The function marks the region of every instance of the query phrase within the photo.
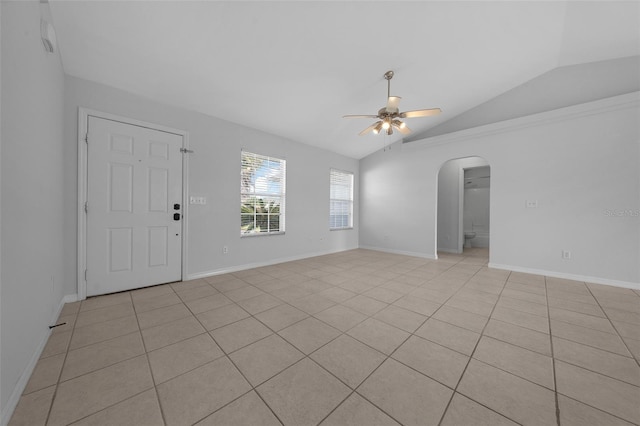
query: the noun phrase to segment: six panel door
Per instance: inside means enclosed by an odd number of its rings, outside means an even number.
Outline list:
[[[181,280],[182,214],[182,136],[162,131],[106,119],[89,116],[88,122],[87,175],[87,296],[110,293]]]

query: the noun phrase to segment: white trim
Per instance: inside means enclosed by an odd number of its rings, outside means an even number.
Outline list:
[[[379,247],[362,245],[358,248],[364,249],[383,252],[394,254],[404,255],[409,256],[423,258],[427,259],[436,260],[438,256],[423,253],[391,249]]]
[[[73,303],[78,301],[81,299],[79,299],[77,294],[72,294],[64,296],[62,303],[64,304],[69,303]]]
[[[489,262],[488,267],[492,268],[512,271],[546,276],[550,277],[566,279],[588,283],[599,284],[610,286],[640,290],[640,283],[636,283],[632,282],[615,280],[603,278],[564,273],[516,266],[498,264]]]
[[[189,199],[189,154],[189,133],[185,131],[182,135],[183,141],[183,148],[187,150],[185,154],[183,154],[182,169],[183,171],[182,182],[182,253],[181,277],[183,281],[187,273],[186,269],[188,264],[188,236],[189,234],[188,229],[189,207],[190,206]]]
[[[86,217],[84,207],[87,200],[87,194],[86,190],[87,182],[87,147],[84,139],[87,135],[88,116],[91,112],[80,107],[78,111],[78,149],[77,180],[78,197],[77,216],[77,293],[79,299],[82,300],[86,298],[86,281],[85,277],[86,259]]]
[[[402,150],[423,149],[454,142],[460,142],[474,138],[482,137],[521,129],[534,126],[599,114],[607,112],[636,107],[640,104],[640,91],[634,92],[590,102],[580,104],[497,122],[461,130],[449,133],[411,141],[402,141]]]
[[[89,116],[110,120],[178,135],[182,137],[182,148],[189,150],[189,132],[165,126],[82,107],[78,108],[78,173],[77,180],[78,184],[77,233],[77,300],[84,300],[86,296],[86,282],[85,277],[86,263],[86,214],[84,208],[87,198],[87,145],[85,141]],[[182,216],[181,279],[185,280],[186,270],[188,264],[187,242],[188,228],[188,174],[189,156],[184,154],[182,160]]]
[[[355,173],[353,172],[330,167],[329,172],[329,231],[336,231],[353,229],[354,215]],[[344,201],[350,201],[349,225],[345,226],[331,227],[331,218],[332,216],[331,203],[333,200]],[[350,175],[351,179],[350,186],[350,195],[349,199],[343,199],[331,198],[331,193],[333,181],[332,180],[333,172],[339,173],[343,175]]]
[[[13,389],[13,391],[0,415],[0,425],[6,426],[9,422],[32,374],[51,334],[51,328],[44,332],[36,349]],[[49,323],[53,325],[58,318],[65,304],[77,301],[77,294],[64,296],[61,300]]]
[[[309,253],[302,255],[293,256],[282,258],[273,259],[269,261],[238,265],[224,268],[191,274],[187,275],[186,280],[190,280],[203,278],[251,269],[279,264],[287,262],[338,253],[358,249],[357,248],[352,248],[333,250],[328,250],[317,252]]]
[[[459,167],[458,184],[458,230],[457,253],[462,255],[465,241],[464,234],[464,192],[464,179],[465,167]],[[437,216],[437,210],[436,213]]]

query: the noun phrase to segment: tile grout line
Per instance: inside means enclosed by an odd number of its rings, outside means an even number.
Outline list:
[[[210,331],[191,310],[184,302],[182,302],[200,325],[204,328],[205,332],[214,342],[220,349],[224,355],[223,355],[234,367],[250,387],[250,390],[242,394],[208,414],[201,419],[199,419],[196,423],[201,421],[217,412],[253,391],[261,399],[265,405],[282,425],[285,424],[273,410],[270,405],[266,403],[256,388],[249,380],[229,355],[234,352],[238,351],[254,343],[256,343],[265,339],[276,333],[269,327],[260,321],[235,301],[231,299],[229,299],[233,305],[234,304],[249,314],[248,318],[252,318],[259,322],[272,331],[272,334],[261,338],[253,342],[243,346],[229,353],[223,348],[218,343],[212,335]],[[247,318],[245,318],[217,328],[221,328],[236,323]],[[304,358],[304,357],[287,367],[288,368],[296,364]],[[202,365],[194,368],[188,371],[193,371],[198,368],[202,367]],[[175,377],[180,377],[188,372],[184,372]],[[261,383],[262,384],[276,375],[274,375]],[[220,358],[209,362],[204,365],[214,362]],[[207,282],[211,287],[215,289],[215,287]],[[247,283],[250,286],[257,288],[251,284]],[[238,277],[235,278],[241,279],[245,283],[247,282]],[[275,374],[280,374],[283,370]],[[219,293],[225,295],[222,291]],[[220,291],[217,288],[216,291]]]
[[[82,301],[81,301],[76,313],[76,317],[74,321],[74,325],[72,329],[71,328],[71,333],[67,344],[63,363],[58,376],[55,386],[54,393],[52,397],[51,402],[48,409],[47,414],[45,421],[45,425],[49,423],[50,418],[57,395],[60,383],[60,379],[62,375],[69,351],[72,339],[74,334],[77,318],[80,312]],[[50,333],[48,340],[49,339],[53,333]]]
[[[547,284],[547,276],[544,277],[545,283],[545,295],[547,302],[548,325],[550,345],[553,374],[554,391],[555,409],[556,422],[558,426],[561,426],[561,414],[560,410],[558,392],[557,381],[556,362],[556,358],[554,352],[554,347],[553,336],[551,328],[551,318],[550,309],[548,303],[548,297],[549,299]]]
[[[566,360],[559,359],[561,362],[578,367],[585,370],[607,377],[611,379],[623,382],[636,387],[640,387],[639,385],[627,382],[618,378],[610,376],[601,372],[593,370]],[[551,358],[551,356],[545,354],[529,348],[521,346],[515,343],[509,342],[493,336],[487,335],[485,336],[487,337],[537,354]],[[561,337],[555,337],[560,340],[563,340],[585,346],[604,352],[608,354],[615,355],[629,359],[633,359],[630,357],[626,357],[623,355],[585,344]],[[517,376],[532,383],[542,386],[542,385],[525,378]],[[509,374],[513,374],[506,370],[492,365],[492,367],[496,368],[509,373]],[[505,324],[514,325],[500,320],[491,319]],[[536,332],[543,334],[547,334],[537,331]],[[464,355],[462,352],[455,351]],[[536,330],[526,329],[532,331]],[[479,360],[477,361],[484,362]]]
[[[451,388],[436,380],[426,375],[399,361],[392,357],[393,354],[413,336],[420,338],[420,336],[415,335],[414,332],[421,327],[449,300],[463,288],[464,284],[444,301],[440,305],[433,313],[432,315],[427,317],[413,332],[407,333],[410,335],[398,345],[389,355],[382,353],[386,358],[363,379],[357,387],[353,390],[349,396],[339,404],[324,417],[321,422],[325,420],[329,416],[347,399],[354,393],[357,393],[360,397],[364,399],[391,418],[399,422],[398,420],[388,413],[381,407],[380,407],[371,401],[363,395],[356,390],[368,379],[390,358],[399,363],[417,372],[417,373],[437,382],[450,389]],[[421,285],[416,288],[421,287],[426,284],[431,280],[434,279],[455,267],[455,266],[461,262],[455,262],[448,268],[442,271],[438,274],[431,278]],[[349,335],[347,336],[354,338],[359,342],[381,353],[381,352],[377,349],[372,347],[366,343],[359,340]],[[467,282],[481,270],[484,268],[480,265],[481,267],[473,274],[467,279]],[[386,283],[383,283],[373,288],[378,288]],[[448,404],[443,414],[447,412]],[[389,325],[396,328],[402,330],[397,327]],[[373,318],[373,316],[369,316],[369,318]],[[321,364],[320,367],[325,368]],[[343,381],[339,377],[338,380]],[[342,333],[346,335],[346,332]]]
[[[418,336],[416,337],[423,338],[421,337],[416,335],[415,332],[417,330],[421,327],[430,319],[443,307],[441,306],[445,306],[448,301],[452,299],[456,295],[466,288],[469,283],[470,280],[480,272],[484,269],[482,265],[469,264],[469,266],[480,266],[480,268],[472,275],[466,280],[465,284],[461,286],[450,296],[443,302],[436,302],[441,305],[434,311],[432,315],[426,317],[416,329],[412,332],[408,332],[409,336],[388,355],[386,357],[382,363],[371,373],[354,389],[352,389],[350,393],[332,410],[331,411],[323,420],[327,417],[343,404],[346,400],[350,398],[353,393],[357,393],[357,388],[361,385],[385,362],[390,358],[392,358],[393,354],[403,345],[405,344],[407,340],[413,336]],[[313,362],[325,371],[327,371],[331,376],[336,378],[337,380],[346,385],[347,384],[343,381],[321,365],[316,362],[310,356],[318,350],[334,341],[336,339],[343,335],[351,336],[347,334],[348,330],[347,331],[343,331],[339,329],[337,330],[341,333],[332,339],[328,341],[318,348],[317,348],[312,352],[308,354],[308,355],[303,352],[304,357],[287,367],[285,370],[292,367],[300,362],[304,360],[304,358],[309,358],[309,360]],[[326,323],[322,320],[314,316],[316,315],[338,305],[344,306],[341,302],[337,302],[334,300],[330,299],[335,304],[323,310],[312,315],[307,313],[306,311],[302,311],[309,316],[305,318],[289,325],[285,328],[292,326],[310,317],[322,322],[324,324],[325,324],[330,327],[335,328],[330,324]],[[454,268],[458,265],[462,264],[462,260],[459,261],[455,263],[452,263],[452,266],[443,271],[439,272],[439,274],[435,276],[430,278],[425,282],[414,288],[419,288],[424,286],[430,281],[434,279],[439,276],[443,275],[445,272],[449,271]],[[257,315],[261,313],[275,308],[281,305],[278,305],[271,308],[258,312],[254,314],[249,313],[249,317],[253,318],[263,324],[269,329],[273,332],[272,333],[277,335],[281,338],[284,338],[283,337],[279,335],[277,331],[274,330],[270,327],[258,319],[256,316]],[[67,345],[67,349],[65,355],[65,360],[63,363],[63,368],[61,368],[61,371],[58,378],[58,382],[56,384],[56,393],[57,391],[58,386],[60,383],[60,378],[64,367],[64,363],[66,363],[66,358],[70,351],[69,349],[73,336],[73,332],[75,329],[75,325],[74,323],[74,327],[72,330],[71,336],[69,339],[69,344]],[[487,322],[480,333],[480,338],[476,344],[472,353],[469,357],[469,362],[467,362],[467,366],[465,367],[465,371],[468,366],[470,361],[473,356],[473,354],[477,348],[480,340],[484,334],[484,332],[488,324],[488,323],[491,319],[490,315],[487,321]],[[381,311],[381,310],[371,315],[366,315],[366,318],[359,323],[358,324],[369,319],[373,318],[383,322],[391,327],[397,328],[403,331],[407,332],[407,331],[396,326],[391,324],[386,323],[385,321],[374,318],[375,315]],[[384,286],[388,284],[391,281],[395,279],[396,278],[389,278],[384,282],[380,283],[369,289],[364,291],[364,293],[371,290],[378,288],[385,288]],[[448,405],[443,413],[443,417],[441,418],[441,422],[442,422],[451,402],[452,399],[456,392],[456,390],[462,379],[463,374],[464,376],[464,370],[463,373],[458,381],[458,384],[457,384],[451,399],[450,400]],[[225,407],[230,404],[242,397],[246,395],[252,391],[247,391],[247,392],[243,394],[221,407],[215,411],[216,412],[224,407]],[[235,349],[232,353],[264,339],[271,336],[271,334],[270,335],[260,339],[256,340],[256,341],[244,346],[241,348]],[[149,358],[148,356],[149,352],[147,352],[146,345],[143,338],[143,344],[145,348],[145,354],[147,358],[147,363],[150,369],[150,366]],[[508,279],[503,280],[502,288],[499,294],[502,294],[502,292],[506,287],[507,282],[508,284]],[[50,415],[53,404],[53,400],[55,400],[55,394],[54,392],[54,397],[52,400],[51,406],[49,408],[49,413],[47,416],[47,422],[49,419],[49,415]],[[278,373],[277,373],[273,376],[261,382],[258,386],[259,386],[281,373],[282,371]],[[549,312],[549,304],[548,306],[549,295],[547,291],[545,291],[545,295],[547,300],[547,312]],[[270,294],[269,292],[265,291],[260,288],[255,286],[255,285],[249,283],[247,284],[262,291],[266,294]],[[552,351],[552,358],[554,361],[554,387],[556,378],[555,375],[555,358],[553,355],[553,348]],[[239,370],[235,364],[230,358],[228,354],[224,351],[223,352],[228,359],[232,362],[235,367],[239,372]],[[495,309],[496,308],[501,296],[498,296],[498,301],[495,302],[492,309],[492,314]],[[140,325],[139,321],[137,317],[137,312],[135,313],[138,326],[138,328],[137,332],[141,333]],[[399,361],[395,360],[395,357],[394,360],[407,367],[421,374],[424,374],[419,372],[411,367],[406,365]],[[244,310],[245,310],[239,303],[233,300],[231,300],[232,303]],[[392,304],[396,301],[392,302],[393,303],[381,302],[386,305],[385,309],[390,306],[396,306]],[[187,307],[189,311],[196,319],[201,325],[203,325],[192,311]],[[211,338],[212,336],[210,335],[211,331],[208,330],[203,326],[204,330],[205,330],[202,334],[209,334]],[[283,303],[283,305],[287,305],[292,306],[297,309],[299,309],[287,302],[280,299]],[[331,288],[341,288],[337,285],[328,283],[326,283],[332,286]],[[557,396],[557,387],[554,392],[556,396],[556,407],[558,407]],[[152,373],[152,380],[154,384],[154,388],[158,387],[155,383],[155,379]],[[454,324],[451,324],[445,321],[444,322],[453,326],[465,329],[464,327],[460,327]],[[251,386],[251,390],[256,390],[257,386],[254,387],[251,383],[249,383]],[[103,408],[103,409],[96,412],[97,413],[104,410],[114,405],[111,405],[111,406]],[[357,339],[355,339],[359,342],[369,347],[371,347],[370,346],[363,342],[361,342]],[[495,412],[500,415],[503,416],[503,415],[493,410],[488,407],[485,408],[487,408],[494,412]],[[316,295],[320,292],[314,292],[308,296],[315,295]],[[271,408],[263,399],[263,401],[272,412]],[[405,275],[405,273],[403,272],[399,272],[400,276]],[[361,293],[356,293],[355,297],[358,295],[363,295],[362,291]],[[401,293],[405,296],[409,294],[409,293],[398,292]],[[185,306],[187,306],[185,302],[181,300],[181,303]],[[446,348],[446,346],[441,345],[436,342],[432,343],[437,344]],[[372,403],[374,406],[381,410],[380,407]],[[619,337],[621,337],[619,333],[616,328],[616,333],[617,333]],[[261,395],[256,391],[256,392],[261,399],[262,399]],[[128,399],[136,396],[140,394],[138,394],[131,396]],[[464,309],[461,310],[463,311],[468,312],[472,312]],[[214,413],[214,412],[210,413],[205,417],[207,417]],[[607,319],[611,324],[611,320],[610,320],[607,315]],[[224,295],[223,293],[216,289],[216,291]],[[214,288],[212,284],[208,283],[207,284]],[[156,396],[158,399],[157,388],[156,390]],[[599,411],[603,411],[594,407],[593,408]],[[545,278],[545,290],[546,288],[546,276]],[[88,311],[83,311],[86,312],[90,312],[93,310],[86,310]],[[357,326],[357,324],[350,328],[351,329]],[[602,375],[604,374],[597,372],[596,372],[595,373]],[[78,317],[77,316],[80,312],[78,311],[77,315],[76,313],[76,318]],[[294,284],[291,286],[296,286],[299,284]],[[179,341],[181,342],[187,339],[183,339]],[[415,267],[411,269],[408,270],[412,270],[417,268]],[[188,339],[196,336],[192,336],[187,338]],[[176,294],[177,293],[174,288],[173,290]],[[552,341],[552,337],[550,333],[550,338]],[[91,345],[88,345],[81,347],[82,348]],[[240,372],[243,376],[244,378],[244,373]],[[95,413],[93,413],[86,416],[87,417]],[[517,309],[513,309],[511,310],[518,311]],[[579,327],[586,328],[590,328],[581,326]],[[180,342],[175,342],[171,344],[179,343]],[[310,279],[318,279],[316,278],[310,277],[312,278]],[[159,307],[161,308],[157,308],[157,309],[161,309],[164,307]],[[381,352],[374,348],[372,348],[379,352]],[[529,350],[531,349],[524,348],[523,349]],[[441,383],[434,379],[432,379],[439,383]],[[506,372],[510,374],[514,374],[513,373],[509,373],[508,371]],[[432,378],[426,375],[425,376],[430,378],[431,379]],[[389,290],[394,291],[396,290],[389,289]],[[412,313],[414,311],[408,310]],[[549,329],[550,327],[550,320],[549,322]],[[103,367],[100,369],[108,367],[107,365],[106,367]],[[360,396],[364,398],[362,395],[358,394]],[[275,417],[279,420],[280,420],[277,416]],[[501,369],[502,371],[506,371],[506,370]],[[161,409],[161,413],[164,414],[163,412]],[[275,277],[274,277],[274,279],[279,279]],[[105,307],[108,307],[112,305],[109,305]],[[134,313],[135,311],[135,305],[134,307]],[[571,324],[574,325],[579,326],[576,324]],[[97,344],[101,342],[99,342],[94,343]],[[165,347],[169,345],[166,345],[162,347]],[[513,346],[518,346],[519,348],[518,344]],[[192,371],[194,370],[192,369],[188,371]],[[99,308],[93,308],[96,309],[101,309]],[[131,334],[135,333],[136,332],[132,332]],[[585,370],[592,371],[588,369],[587,369]],[[486,264],[484,268],[486,269]],[[599,301],[598,300],[598,305],[601,306],[599,305]],[[610,377],[605,375],[604,375],[606,377]],[[619,379],[611,378],[617,380]],[[347,385],[347,387],[349,387],[350,388],[351,387]],[[590,315],[588,314],[583,314],[586,315]],[[111,339],[106,339],[109,340],[113,340]],[[163,416],[163,421],[164,419],[164,415]],[[131,293],[130,296],[132,298]],[[536,302],[532,302],[530,303],[534,303]],[[527,311],[523,311],[521,312],[525,312]],[[533,314],[531,315],[535,315],[537,314]],[[624,339],[622,339],[623,341],[624,343]],[[625,345],[626,347],[626,343],[625,341]],[[197,368],[199,367],[196,367],[193,369]],[[187,373],[183,373],[181,374],[185,374]],[[558,423],[559,425],[559,421],[558,419]],[[376,300],[378,299],[373,298]],[[146,389],[145,391],[142,392],[146,392]],[[119,403],[114,404],[115,405]],[[555,409],[558,410],[558,408]],[[384,410],[381,411],[384,412]],[[340,272],[335,272],[338,273]],[[330,273],[333,274],[335,273]],[[456,308],[459,309],[461,308]],[[564,308],[559,308],[562,309]],[[600,318],[602,317],[597,317]],[[442,321],[444,320],[439,320]],[[500,320],[495,320],[498,321]],[[572,323],[567,323],[570,324]],[[590,345],[585,345],[588,346]],[[628,350],[628,345],[627,348]],[[81,348],[76,348],[79,349]],[[637,364],[637,359],[636,362]],[[585,367],[580,367],[583,368]],[[245,379],[246,381],[246,376]],[[366,398],[365,399],[368,401]]]
[[[65,383],[80,377],[85,376],[92,373],[117,364],[121,362],[129,360],[135,358],[135,356],[127,359],[123,360],[117,362],[94,370],[69,379],[62,382],[60,381],[68,355],[72,350],[70,350],[71,340],[75,331],[76,327],[77,315],[81,314],[80,313],[80,309],[76,315],[76,321],[74,321],[74,326],[71,331],[71,336],[69,340],[65,354],[65,358],[56,383],[54,393],[47,417],[45,423],[46,424],[49,422],[51,413],[56,395],[57,395],[58,387],[61,383]],[[94,412],[90,413],[85,416],[78,419],[73,420],[73,422],[76,422],[90,416],[102,411],[128,399],[139,394],[148,390],[147,389],[137,394],[127,398],[125,400],[119,401],[109,406]],[[115,339],[123,336],[117,336],[116,337],[80,347],[73,350],[85,348],[92,345]],[[122,335],[124,336],[136,333],[134,332],[136,331]],[[133,304],[130,293],[129,291],[130,302]],[[115,306],[115,304],[106,306],[106,307]],[[127,292],[123,292],[125,291],[117,293],[119,294]],[[92,310],[101,309],[100,308],[96,308]],[[91,310],[87,310],[86,312],[90,312]],[[139,328],[137,332],[140,332]],[[84,301],[80,301],[81,303]],[[141,338],[142,341],[142,335]]]
[[[595,300],[598,305],[603,312],[606,318],[615,331],[618,337],[622,342],[625,348],[635,361],[640,368],[640,360],[635,357],[633,353],[629,348],[625,340],[620,333],[617,328],[611,320],[606,312],[602,307],[597,297],[593,293],[590,287],[587,284],[587,288],[592,296]]]
[[[410,335],[401,343],[388,355],[381,352],[378,349],[374,348],[366,343],[359,340],[347,334],[346,330],[345,332],[340,333],[352,338],[370,348],[386,356],[386,358],[364,378],[356,388],[352,388],[328,370],[323,366],[319,364],[308,355],[306,357],[308,358],[318,366],[326,371],[341,382],[345,384],[351,391],[345,398],[328,413],[325,417],[321,419],[320,424],[329,417],[334,412],[348,399],[355,393],[392,419],[397,420],[383,409],[371,401],[363,395],[357,392],[357,389],[383,365],[388,359],[392,357],[393,353],[408,340],[415,334],[411,333],[407,333]],[[453,263],[452,266],[441,272],[437,275],[426,281],[433,279],[454,267],[458,263]],[[329,342],[317,349],[311,353],[314,353],[318,350],[327,345],[332,341],[336,339],[341,336],[338,336]],[[431,316],[428,316],[416,329],[420,328]],[[373,315],[366,315],[369,317],[357,324],[360,324],[368,319],[374,318],[375,319]],[[386,284],[386,282],[376,286],[371,289],[378,288]],[[357,293],[355,297],[358,295],[362,295],[362,293]],[[393,305],[390,303],[385,303],[389,306]],[[375,313],[377,314],[379,312],[386,308],[384,308],[379,311]],[[443,302],[438,309],[444,305]],[[399,328],[389,324],[392,327]],[[349,328],[352,329],[358,325]],[[422,373],[417,372],[421,375]],[[391,280],[390,278],[387,282]],[[436,309],[434,313],[438,310]],[[399,362],[395,360],[395,358],[394,361]]]
[[[308,354],[303,353],[305,357],[288,367],[284,371],[290,368],[294,365],[300,362],[304,359],[308,359],[347,387],[350,391],[344,399],[343,399],[318,422],[318,425],[324,421],[340,407],[348,399],[356,392],[358,387],[368,379],[391,355],[387,355],[354,337],[346,333],[350,330],[356,327],[369,319],[373,318],[373,316],[382,310],[387,308],[386,307],[378,311],[372,315],[368,315],[356,310],[343,305],[341,302],[336,302],[336,304],[330,307],[316,313],[317,314],[310,315],[310,317],[314,318],[331,327],[340,331],[340,334],[317,348],[312,352]],[[386,355],[386,358],[373,370],[354,388],[345,382],[340,378],[312,358],[310,356],[318,351],[343,335],[353,339],[362,344],[383,355]],[[343,331],[327,323],[321,319],[315,317],[315,315],[325,311],[337,305],[339,305],[349,309],[351,309],[362,314],[367,317],[347,330]],[[387,413],[380,407],[374,404],[363,396],[358,393],[359,396],[366,400],[370,403],[375,407],[388,416],[393,419],[391,415]],[[370,289],[369,289],[364,292],[369,291],[375,288],[378,288],[390,281],[388,280]],[[354,298],[358,296],[362,296],[364,293],[355,293],[354,296],[344,300],[343,302]],[[275,375],[260,384],[264,383],[281,373],[281,371]],[[276,331],[276,334],[295,347],[292,343],[287,341],[284,337],[280,336]],[[400,345],[405,344],[403,343],[411,337],[411,333]],[[342,288],[337,285],[333,285],[333,288]],[[390,303],[382,302],[387,304],[388,306],[392,305]],[[285,329],[292,325],[282,328]],[[256,389],[256,393],[260,394],[259,393]],[[260,395],[261,399],[263,397]],[[299,322],[305,319],[298,321]],[[392,326],[396,328],[398,327]],[[263,400],[266,403],[267,402]]]
[[[460,287],[456,293],[454,294],[456,294],[463,289],[464,289],[464,286]],[[378,285],[378,287],[384,286],[385,284],[386,283],[381,283],[383,284]],[[424,323],[425,322],[430,318],[427,318],[427,320],[426,318],[424,322],[423,320],[423,325]],[[385,303],[389,306],[393,304]],[[341,334],[346,334],[346,332],[342,332]],[[369,318],[373,318],[373,316],[369,316]],[[325,343],[327,344],[331,343],[329,342]],[[445,302],[446,304],[446,300],[443,304],[443,306]],[[326,309],[328,309],[332,308],[330,307],[328,308]],[[236,303],[236,304],[238,303],[234,302],[232,303]],[[183,303],[184,305],[184,302],[180,302]],[[255,315],[250,315],[253,316]],[[334,287],[336,287],[335,285]],[[453,297],[452,295],[451,297]],[[333,306],[335,306],[334,304]],[[271,309],[273,309],[272,307]],[[413,334],[412,332],[411,334]],[[320,367],[322,367],[321,365]],[[474,273],[474,275],[475,275],[475,274]],[[286,303],[286,302],[285,301],[285,303]],[[275,308],[275,307],[274,306],[274,308]],[[268,309],[267,308],[267,310],[268,310]],[[315,317],[314,316],[314,318],[315,318]],[[363,321],[364,321],[364,320],[363,319]],[[265,325],[266,325],[266,324],[265,323]],[[419,327],[418,326],[418,328],[419,328]],[[276,333],[277,335],[277,332]],[[204,333],[203,332],[203,334],[204,334]],[[339,336],[338,335],[338,337],[339,337]],[[337,337],[336,336],[336,338],[337,338]],[[332,341],[332,340],[331,339],[331,341]],[[437,342],[436,343],[437,345]],[[323,346],[324,346],[324,345],[323,344]],[[308,357],[308,356],[307,355],[307,357]],[[312,359],[312,361],[313,361],[313,360]],[[325,370],[326,370],[326,369],[325,368]],[[353,393],[353,392],[352,391],[352,393]],[[339,405],[340,405],[340,404],[339,403]],[[375,405],[375,404],[374,403],[374,405]],[[337,407],[336,406],[336,408],[337,408]]]
[[[445,409],[437,426],[441,426],[444,419],[453,399],[458,392],[457,390],[470,364],[474,354],[483,336],[487,326],[496,308],[511,273],[509,273],[505,279],[497,299],[482,330],[479,334],[479,338],[476,342],[467,362],[453,390],[453,392]],[[520,423],[503,414],[460,393],[462,395],[468,398],[482,406],[498,414],[503,417],[515,422],[516,423]]]
[[[142,333],[135,304],[133,301],[133,297],[131,296],[134,312],[136,318],[136,322],[140,336],[141,341],[142,341],[145,358],[147,362],[147,367],[152,381],[154,393],[156,397],[156,400],[160,409],[160,415],[165,426],[167,423],[164,409],[159,396],[155,377],[152,370],[146,343]],[[174,293],[179,298],[173,287],[169,286]]]
[[[380,407],[363,395],[357,391],[384,363],[392,357],[393,353],[415,334],[411,333],[407,333],[410,334],[388,355],[375,348],[364,342],[354,337],[347,334],[347,332],[341,333],[345,335],[354,339],[360,343],[386,356],[384,360],[375,368],[354,388],[348,385],[347,386],[351,391],[348,396],[344,399],[329,412],[326,416],[322,418],[318,424],[322,423],[324,421],[334,412],[349,398],[355,393],[360,397],[365,400],[392,419],[401,424],[401,422],[394,417],[389,413],[388,413],[381,407]],[[440,275],[449,270],[458,263],[453,263],[452,266],[441,272],[437,275],[431,278],[431,279],[435,278]],[[316,362],[316,364],[327,371],[343,383],[343,381],[325,368],[321,365]],[[428,316],[416,329],[420,328],[431,316]],[[359,323],[360,324],[368,319],[373,318],[373,315],[369,315],[368,318]],[[386,283],[384,283],[377,286],[373,288],[378,288]],[[391,327],[397,328],[400,330],[398,327],[393,326]],[[438,309],[444,305],[442,304]],[[386,308],[384,308],[379,311],[376,314],[382,310]],[[310,359],[314,362],[316,360]],[[394,361],[399,362],[394,359]],[[361,295],[362,293],[357,294]],[[427,282],[431,280],[429,279]]]
[[[573,364],[573,363],[561,360],[557,360],[568,364],[585,370],[608,378],[614,380],[624,383],[626,383],[632,386],[639,387],[636,385],[634,385],[613,377],[611,377],[601,372],[595,371],[585,367]],[[587,406],[598,411],[622,420],[627,421],[617,415],[603,410],[597,407],[595,407],[583,401],[578,400],[569,396],[562,394],[563,396],[579,403]],[[559,393],[556,385],[555,396],[556,394],[557,414],[557,418],[558,426],[560,426],[560,411],[558,399],[558,395]],[[553,356],[554,374],[554,385],[556,381],[556,360],[555,356]],[[588,345],[584,346],[592,347],[615,355],[621,356],[625,356],[623,355],[608,351]],[[599,307],[602,309],[596,297],[592,294],[591,294],[594,298]],[[553,335],[551,335],[552,355],[553,355]],[[622,340],[626,348],[626,344],[619,334],[620,340]],[[568,339],[564,339],[559,337],[559,338],[564,340],[573,341]],[[580,326],[579,327],[590,329],[591,328]],[[575,342],[573,343],[584,344],[579,342]],[[589,290],[591,292],[591,289],[585,285]],[[612,326],[614,324],[609,320]],[[638,363],[637,359],[635,363]],[[550,325],[551,328],[551,322]]]

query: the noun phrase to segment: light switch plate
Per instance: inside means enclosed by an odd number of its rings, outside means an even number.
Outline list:
[[[190,196],[190,204],[205,205],[206,205],[206,197],[198,196]]]
[[[526,200],[525,204],[526,208],[537,208],[538,206],[538,201],[536,200]]]

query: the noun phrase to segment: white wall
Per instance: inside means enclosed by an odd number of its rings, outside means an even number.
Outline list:
[[[3,424],[6,404],[4,403],[3,394],[2,365],[1,367],[2,353],[2,274],[2,261],[1,246],[0,248],[0,424]],[[2,141],[3,137],[1,129],[2,127],[2,102],[0,101],[0,242],[2,241],[1,232],[2,214],[1,216],[2,207],[2,160]],[[2,56],[0,53],[0,100],[2,99]],[[2,7],[0,4],[0,52],[1,54],[2,38]]]
[[[435,230],[438,169],[448,159],[475,156],[482,156],[491,165],[491,265],[621,285],[640,287],[640,241],[638,237],[640,228],[640,140],[638,122],[640,111],[639,92],[601,100],[405,144],[398,143],[386,152],[377,152],[361,160],[360,237],[361,246],[435,257]],[[538,209],[525,209],[525,200],[538,200]],[[561,259],[562,249],[572,251],[572,260]],[[631,211],[618,216],[617,211]]]
[[[48,327],[55,318],[63,297],[63,284],[65,280],[61,247],[65,209],[63,197],[63,139],[62,112],[64,81],[63,71],[58,54],[45,53],[40,37],[40,22],[41,6],[38,1],[1,2],[1,84],[2,88],[1,107],[2,112],[1,125],[2,152],[1,165],[1,202],[2,206],[1,229],[1,316],[0,402],[2,422],[6,422],[20,394],[41,347],[49,333]]]
[[[487,162],[483,158],[477,157],[466,158],[451,160],[444,163],[438,172],[437,213],[437,249],[446,252],[460,253],[464,242],[462,236],[459,232],[460,222],[460,201],[461,195],[460,190],[462,183],[461,179],[464,168],[483,166],[487,166]]]
[[[187,236],[189,257],[186,271],[189,276],[198,276],[282,260],[350,249],[358,248],[358,210],[355,206],[354,230],[329,231],[329,169],[334,168],[353,172],[356,178],[354,195],[357,200],[359,184],[359,164],[357,160],[308,146],[212,117],[162,104],[113,88],[73,77],[66,76],[64,107],[65,137],[64,153],[65,161],[65,203],[70,207],[65,224],[65,252],[76,254],[77,160],[77,126],[78,106],[188,131],[190,148],[196,152],[189,156],[189,191],[191,195],[206,196],[207,205],[189,205]],[[286,234],[282,235],[241,238],[239,229],[240,149],[286,159],[287,167]],[[65,271],[71,278],[66,282],[65,293],[76,293],[76,258],[68,258]],[[222,254],[222,246],[229,246],[229,255]]]

